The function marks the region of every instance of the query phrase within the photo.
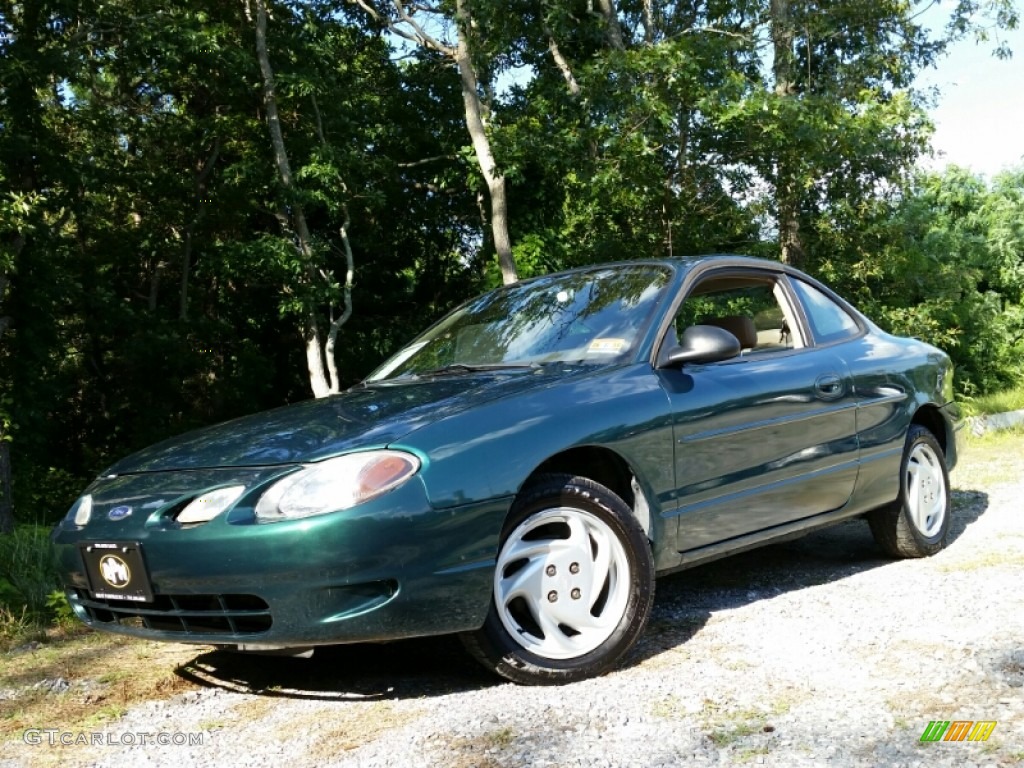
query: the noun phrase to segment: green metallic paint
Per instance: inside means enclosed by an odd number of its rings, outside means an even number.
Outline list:
[[[82,528],[66,520],[53,533],[64,581],[74,590],[87,588],[78,546],[89,541],[138,541],[157,595],[255,594],[269,603],[274,625],[266,632],[242,638],[204,633],[145,631],[126,626],[101,628],[181,642],[304,645],[393,638],[478,629],[490,605],[492,575],[503,525],[516,496],[544,462],[575,449],[597,447],[617,454],[635,477],[650,508],[650,531],[657,571],[664,572],[814,529],[895,499],[901,450],[910,422],[924,414],[945,424],[950,466],[956,461],[957,414],[949,403],[951,375],[947,356],[920,342],[888,336],[846,305],[863,326],[863,335],[846,342],[761,358],[751,356],[709,365],[657,370],[653,362],[677,306],[696,279],[710,270],[766,270],[775,275],[799,274],[784,265],[737,257],[658,262],[674,271],[668,291],[630,361],[610,366],[552,364],[535,368],[373,382],[329,398],[288,406],[168,440],[120,461],[88,487],[95,500],[92,520]],[[351,451],[386,447],[413,452],[423,462],[418,476],[380,497],[354,508],[299,520],[258,524],[252,511],[263,489],[300,465]],[[182,527],[170,518],[176,509],[205,490],[237,484],[248,489],[229,511],[202,525]],[[127,519],[109,520],[111,507],[132,505]],[[816,390],[824,373],[835,389]]]
[[[141,543],[155,593],[176,595],[257,594],[269,603],[274,622],[270,631],[249,639],[263,643],[315,644],[364,639],[379,639],[471,629],[481,625],[486,614],[498,530],[508,510],[508,500],[497,500],[440,510],[432,509],[417,478],[380,498],[349,510],[300,520],[263,524],[254,521],[251,506],[235,507],[234,521],[223,515],[203,525],[176,529],[155,525],[145,516],[100,525],[88,540],[132,540]],[[83,589],[87,585],[77,547],[78,532],[60,526],[53,537],[68,586]],[[351,588],[384,583],[397,583],[397,594],[370,614],[353,607]],[[144,632],[148,635],[181,642],[229,642],[232,638],[196,634]],[[343,621],[351,616],[360,617],[358,623]]]

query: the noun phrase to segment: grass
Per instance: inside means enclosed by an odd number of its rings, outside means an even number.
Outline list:
[[[748,747],[740,751],[738,755],[735,758],[736,762],[741,763],[749,762],[755,759],[759,759],[765,755],[769,754],[770,750],[768,746],[760,746],[756,747]]]
[[[5,651],[31,641],[44,638],[46,629],[51,626],[66,629],[77,623],[62,593],[54,561],[54,552],[49,537],[50,526],[30,525],[19,525],[13,534],[0,536],[0,651]]]
[[[0,599],[8,605],[25,606],[32,615],[45,616],[49,613],[48,603],[51,593],[60,587],[54,561],[54,551],[49,538],[49,526],[29,525],[18,525],[13,534],[0,536]]]
[[[754,723],[745,721],[725,725],[712,729],[707,735],[710,741],[720,748],[729,746],[747,736],[751,735],[760,731],[760,727]]]
[[[752,735],[762,733],[774,718],[788,713],[793,705],[787,698],[780,698],[771,703],[768,709],[752,708],[727,711],[714,701],[705,699],[701,713],[697,717],[707,738],[718,748],[729,747]],[[682,720],[691,716],[683,702],[672,693],[652,705],[651,712],[657,718],[669,720]],[[755,743],[746,745],[735,757],[736,762],[747,762],[769,751],[765,744]]]
[[[952,478],[954,488],[966,490],[976,489],[1000,484],[1018,477],[1019,456],[1024,455],[1024,426],[1010,429],[994,431],[987,433],[979,438],[969,437]]]
[[[669,694],[665,697],[655,702],[651,706],[651,714],[660,719],[669,720],[682,719],[686,717],[687,713],[685,706],[675,694]]]
[[[421,709],[401,710],[390,702],[382,701],[349,703],[343,708],[332,710],[327,720],[323,711],[315,712],[305,717],[292,717],[272,734],[268,734],[272,743],[286,742],[298,733],[308,733],[312,735],[311,741],[304,747],[305,755],[313,760],[314,764],[325,764],[337,759],[340,753],[358,748],[377,739],[385,732],[402,727],[420,718],[424,713]],[[271,698],[266,700],[271,707],[276,702]]]
[[[175,670],[203,650],[193,646],[161,644],[124,637],[91,632],[68,636],[50,630],[47,642],[34,650],[0,654],[0,677],[4,687],[16,690],[14,697],[0,700],[0,744],[6,741],[20,741],[21,735],[28,728],[94,729],[120,717],[133,703],[161,699],[196,687],[175,674]],[[36,684],[61,678],[70,685],[65,692],[57,693]],[[6,755],[0,747],[0,764]]]
[[[46,638],[45,628],[38,619],[29,614],[27,606],[22,606],[20,610],[16,608],[0,604],[0,651],[26,644],[32,641],[40,641]]]
[[[497,730],[489,732],[485,736],[486,741],[490,743],[495,748],[500,749],[504,749],[513,744],[516,738],[516,734],[514,730],[508,727],[504,727]]]
[[[516,743],[519,734],[512,728],[506,726],[484,732],[472,738],[455,739],[449,744],[445,762],[446,768],[504,768],[513,764],[503,757],[501,753]]]
[[[1012,389],[971,398],[964,403],[965,410],[971,415],[993,414],[1011,411],[1024,410],[1024,385]]]
[[[1005,567],[1020,568],[1024,560],[1024,552],[1019,549],[1007,551],[990,551],[981,553],[965,559],[946,562],[937,567],[944,573],[975,571],[987,568]]]

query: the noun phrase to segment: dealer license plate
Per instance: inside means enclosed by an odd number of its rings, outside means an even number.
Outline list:
[[[94,542],[80,545],[80,549],[93,598],[142,602],[152,602],[154,598],[142,554],[141,545],[137,542]]]

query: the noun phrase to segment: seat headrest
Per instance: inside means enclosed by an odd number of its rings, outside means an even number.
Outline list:
[[[745,315],[732,315],[703,319],[702,324],[714,326],[724,329],[736,336],[740,343],[741,349],[749,349],[757,346],[757,332],[752,318]]]

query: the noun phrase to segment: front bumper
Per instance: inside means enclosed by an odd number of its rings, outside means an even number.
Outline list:
[[[93,520],[82,528],[63,522],[52,534],[70,603],[80,619],[96,629],[183,643],[300,646],[395,639],[476,629],[483,624],[489,606],[499,533],[511,500],[501,499],[438,510],[430,507],[418,476],[385,496],[349,510],[293,521],[257,524],[243,505],[197,527],[180,527],[155,513],[130,520],[108,521],[107,510],[134,498],[138,508],[139,487],[106,494],[98,486]],[[93,598],[79,546],[109,540],[138,542],[155,599],[151,602]],[[144,486],[148,479],[140,475],[127,485]]]

